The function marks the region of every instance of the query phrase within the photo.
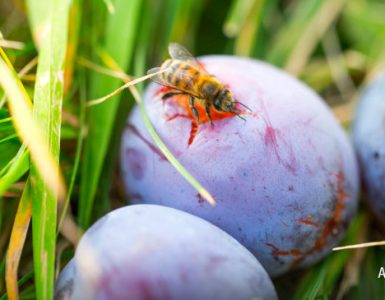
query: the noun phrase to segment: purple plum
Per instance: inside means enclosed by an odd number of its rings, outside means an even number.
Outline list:
[[[55,291],[55,295],[54,296],[55,300],[70,300],[73,293],[74,281],[75,271],[74,260],[72,259],[65,267],[61,272],[59,277],[56,283]]]
[[[360,102],[357,110],[355,122],[353,128],[354,143],[362,170],[363,179],[368,196],[368,202],[377,218],[385,224],[385,74],[384,74],[368,87],[361,96]]]
[[[235,99],[250,108],[251,112],[243,110],[241,117],[233,116],[214,121],[214,127],[208,121],[195,127],[190,115],[182,105],[179,95],[165,101],[160,100],[165,87],[153,83],[147,89],[144,96],[146,110],[157,132],[173,154],[213,196],[217,202],[215,207],[210,206],[184,179],[165,158],[152,141],[144,125],[138,108],[129,116],[122,140],[121,155],[121,167],[128,198],[134,203],[153,203],[177,208],[208,220],[233,236],[254,254],[271,276],[277,276],[291,269],[308,265],[325,256],[342,238],[356,210],[359,185],[356,157],[348,138],[324,102],[309,88],[291,76],[265,63],[245,58],[226,56],[209,56],[200,59],[205,68],[233,92]]]
[[[229,235],[217,227],[200,218],[175,209],[156,205],[132,205],[112,211],[93,225],[81,239],[73,259],[63,271],[57,282],[55,299],[59,300],[81,299],[112,300],[119,299],[142,300],[177,300],[246,299],[277,299],[275,290],[265,270],[250,252]]]

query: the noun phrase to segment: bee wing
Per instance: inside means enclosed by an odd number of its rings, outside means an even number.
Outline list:
[[[195,59],[189,51],[185,48],[179,44],[175,43],[170,43],[168,48],[171,58],[178,60],[184,60],[182,61],[191,60],[195,60]]]
[[[161,77],[161,74],[154,75],[156,76],[151,77],[151,80],[161,85],[176,89],[176,87],[175,87],[169,83]],[[160,67],[156,67],[147,71],[147,74],[150,75],[158,72],[162,70],[161,69]]]
[[[199,95],[193,94],[190,92],[187,93],[187,92],[171,84],[165,80],[160,76],[162,74],[159,74],[151,78],[151,80],[163,86],[164,86],[180,91],[184,93],[189,94],[197,98],[199,98]],[[156,67],[147,71],[147,73],[148,75],[156,73],[160,71],[161,69],[160,67]]]
[[[201,71],[207,72],[201,63],[185,48],[179,44],[177,43],[170,43],[168,48],[171,58],[175,60],[179,60],[189,62],[193,67],[197,68]]]

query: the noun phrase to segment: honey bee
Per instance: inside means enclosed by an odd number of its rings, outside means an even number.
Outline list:
[[[204,105],[207,116],[213,126],[213,121],[210,110],[212,106],[219,112],[233,113],[244,120],[240,115],[241,111],[236,108],[237,103],[250,110],[247,106],[235,100],[232,92],[228,89],[218,80],[212,75],[208,74],[201,64],[183,47],[176,43],[171,43],[168,48],[171,59],[168,59],[159,67],[151,69],[146,73],[151,74],[164,70],[164,72],[157,75],[152,78],[157,83],[172,89],[171,91],[164,94],[161,99],[165,100],[176,95],[189,95],[189,106],[198,124],[199,124],[199,115],[195,105],[199,102]]]

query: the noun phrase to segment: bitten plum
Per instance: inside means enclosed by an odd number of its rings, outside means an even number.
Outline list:
[[[213,128],[207,121],[196,129],[192,124],[191,113],[177,103],[184,103],[178,95],[162,103],[161,93],[165,88],[156,84],[149,85],[144,96],[146,109],[157,132],[175,156],[209,191],[218,202],[214,208],[206,203],[172,166],[153,143],[136,108],[130,116],[123,135],[121,151],[121,168],[129,199],[135,203],[153,203],[177,208],[204,218],[232,235],[254,254],[272,277],[297,267],[309,265],[327,254],[341,239],[356,209],[359,185],[356,159],[350,142],[329,109],[314,92],[296,79],[268,64],[245,58],[226,56],[208,56],[200,60],[209,73],[214,75],[233,92],[236,100],[249,107],[252,112],[243,111],[245,121],[235,116],[215,120]]]
[[[134,205],[112,211],[93,225],[81,239],[73,259],[65,269],[59,278],[56,290],[56,299],[106,299],[110,300],[121,299],[140,300],[219,299],[277,299],[276,292],[266,272],[252,254],[229,235],[217,227],[197,217],[175,209],[156,205]]]
[[[360,101],[357,111],[355,121],[353,128],[354,143],[362,170],[363,178],[368,196],[368,202],[373,209],[373,211],[380,220],[385,223],[385,73],[366,89],[362,95]]]

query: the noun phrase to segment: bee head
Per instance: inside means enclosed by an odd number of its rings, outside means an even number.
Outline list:
[[[231,92],[227,89],[221,89],[214,101],[214,106],[218,111],[229,112],[236,112],[235,103],[236,103]]]

